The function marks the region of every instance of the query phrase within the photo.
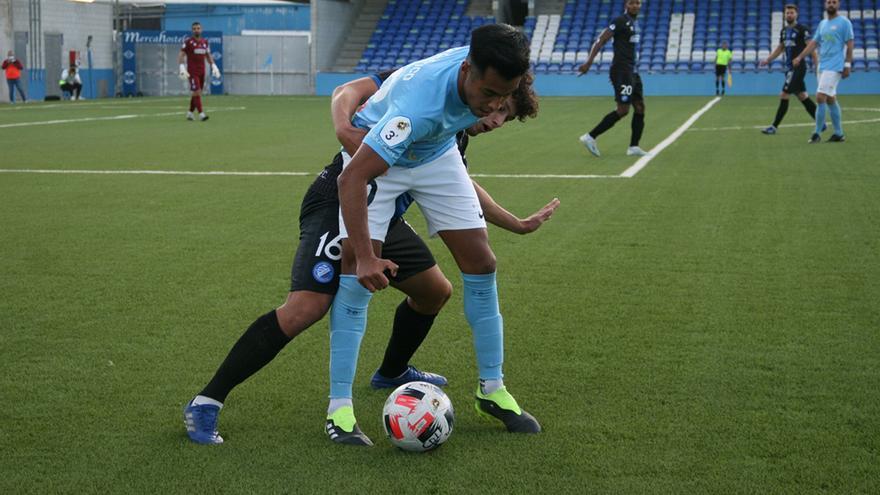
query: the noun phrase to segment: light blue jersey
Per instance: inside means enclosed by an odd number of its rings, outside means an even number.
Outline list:
[[[830,71],[843,72],[846,53],[846,45],[848,41],[853,40],[854,36],[852,22],[847,18],[842,16],[838,16],[830,20],[827,19],[820,22],[813,38],[814,41],[819,44],[820,71]]]
[[[458,89],[459,70],[469,51],[468,46],[448,50],[427,59],[421,60],[395,71],[355,116],[352,121],[355,126],[369,131],[363,142],[381,156],[389,165],[411,168],[426,164],[456,145],[455,133],[474,124],[479,120],[461,99]]]

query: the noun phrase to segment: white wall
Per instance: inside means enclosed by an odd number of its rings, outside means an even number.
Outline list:
[[[0,0],[0,59],[5,59],[7,51],[14,48],[13,41],[13,34],[11,14],[12,0]],[[0,75],[2,81],[0,89],[0,102],[4,102],[8,101],[8,90],[5,81],[5,75]]]
[[[42,0],[42,33],[63,33],[63,60],[66,64],[68,51],[73,50],[81,51],[82,63],[86,65],[86,43],[88,34],[93,36],[92,48],[94,69],[109,69],[113,67],[112,55],[113,51],[112,29],[113,7],[109,2],[77,3],[66,0]],[[11,1],[13,5],[13,31],[29,31],[28,12],[28,0],[1,0],[0,3]]]
[[[313,59],[317,71],[328,69],[335,63],[336,57],[345,42],[345,38],[355,20],[355,16],[359,13],[365,0],[312,0],[312,20]]]

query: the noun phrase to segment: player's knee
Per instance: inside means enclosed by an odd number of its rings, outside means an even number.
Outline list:
[[[617,109],[617,113],[620,118],[622,118],[626,116],[629,112],[629,105],[619,105]]]
[[[425,314],[435,314],[439,313],[451,297],[453,292],[453,288],[451,282],[444,277],[434,283],[428,292],[417,297],[409,296],[415,310],[420,313]]]
[[[282,331],[289,337],[294,337],[324,317],[329,310],[333,297],[329,295],[301,291],[289,292],[286,302],[275,311]]]

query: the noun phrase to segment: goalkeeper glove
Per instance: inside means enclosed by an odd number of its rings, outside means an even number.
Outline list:
[[[180,79],[186,81],[189,77],[189,73],[188,73],[184,64],[180,64],[179,67],[179,75]]]
[[[212,63],[211,67],[212,75],[215,78],[220,78],[221,74],[219,69],[216,64]]]

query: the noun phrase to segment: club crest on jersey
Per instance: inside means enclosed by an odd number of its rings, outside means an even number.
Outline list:
[[[411,133],[411,123],[410,119],[400,116],[402,117],[395,117],[388,121],[382,129],[380,133],[381,138],[386,146],[392,147],[406,140]]]
[[[328,283],[333,279],[335,271],[332,265],[325,261],[320,261],[313,266],[312,273],[313,277],[317,282],[322,283]]]

